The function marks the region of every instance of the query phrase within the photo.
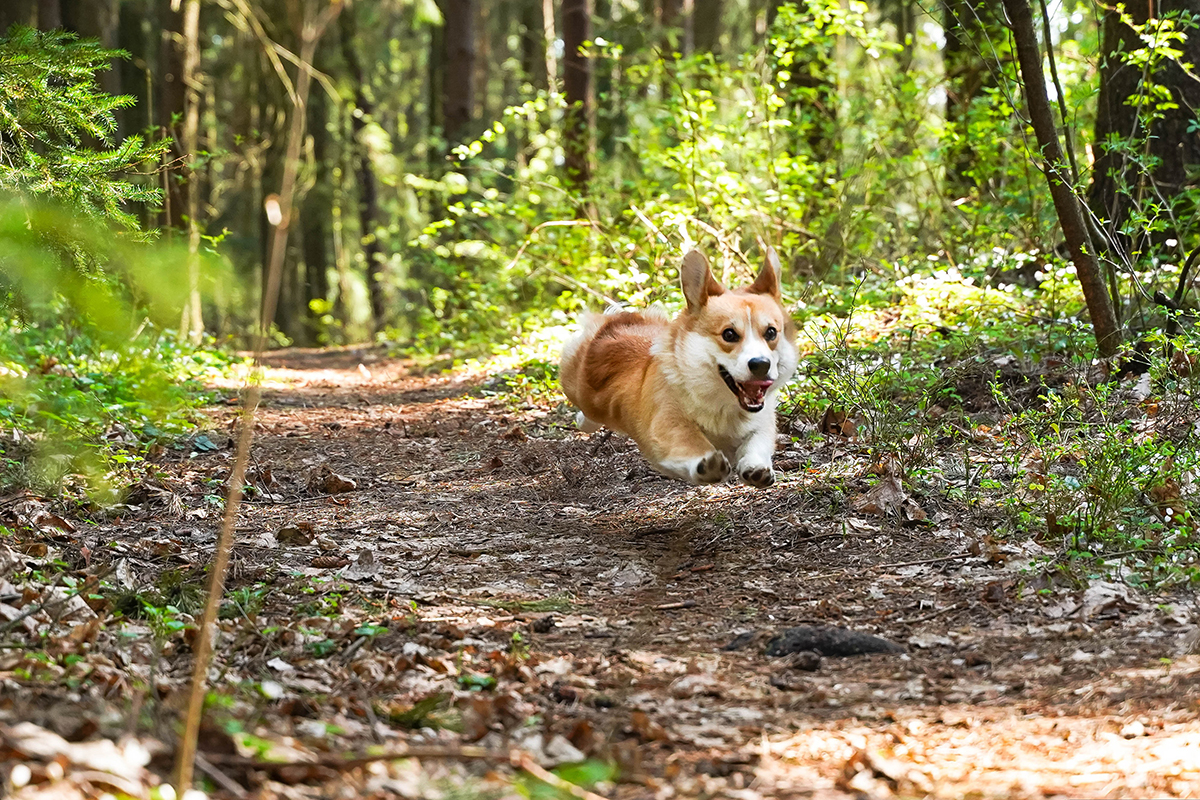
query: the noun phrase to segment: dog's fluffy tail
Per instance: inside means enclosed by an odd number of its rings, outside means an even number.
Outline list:
[[[585,345],[594,335],[604,322],[604,315],[596,313],[587,313],[581,319],[580,329],[564,345],[561,356],[559,373],[561,382],[564,392],[571,401],[576,404],[576,388],[579,384],[581,352]]]

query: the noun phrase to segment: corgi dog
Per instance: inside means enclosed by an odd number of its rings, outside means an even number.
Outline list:
[[[765,264],[751,285],[729,291],[716,280],[704,255],[694,249],[685,255],[679,274],[687,308],[673,321],[657,308],[638,313],[588,314],[582,321],[582,329],[564,346],[559,377],[566,397],[579,409],[575,422],[588,433],[606,427],[631,437],[656,470],[695,485],[722,482],[734,467],[743,482],[762,489],[775,481],[772,462],[776,441],[776,410],[779,389],[794,375],[798,361],[795,325],[781,303],[781,266],[775,251],[768,247]]]

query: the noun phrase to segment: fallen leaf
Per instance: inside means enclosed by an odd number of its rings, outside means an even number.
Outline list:
[[[313,541],[315,534],[315,527],[312,522],[297,521],[283,526],[276,531],[275,538],[281,545],[306,545]]]
[[[338,494],[353,491],[357,488],[356,482],[348,477],[335,473],[328,464],[322,464],[311,471],[306,481],[307,491],[311,494]]]
[[[849,438],[854,436],[856,432],[856,426],[854,421],[845,410],[831,405],[826,409],[817,429],[824,434]]]
[[[911,523],[927,520],[927,513],[907,495],[895,474],[886,474],[868,491],[852,501],[851,506],[855,511],[880,516],[895,516]]]

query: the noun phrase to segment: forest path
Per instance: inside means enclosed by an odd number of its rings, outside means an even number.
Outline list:
[[[254,460],[279,475],[300,475],[322,461],[359,483],[356,492],[292,505],[253,504],[242,515],[246,529],[268,531],[302,520],[336,541],[341,555],[370,554],[376,574],[351,583],[365,597],[410,611],[425,625],[448,624],[467,638],[442,645],[474,652],[474,667],[499,679],[496,691],[462,701],[469,682],[457,681],[468,738],[501,747],[527,722],[502,699],[510,691],[541,721],[530,729],[545,743],[561,733],[586,753],[612,757],[647,780],[620,793],[647,794],[646,785],[671,785],[682,796],[749,790],[768,796],[818,793],[983,794],[1156,795],[1200,790],[1200,728],[1196,720],[1200,658],[1178,655],[1178,609],[1158,608],[1113,585],[1058,589],[1028,567],[1032,544],[992,544],[982,528],[933,511],[934,524],[903,526],[849,510],[846,496],[866,487],[826,479],[841,443],[776,455],[786,470],[768,491],[733,484],[697,489],[654,475],[628,440],[573,431],[568,410],[521,404],[499,384],[410,377],[399,364],[354,353],[276,354]],[[778,630],[803,623],[835,625],[877,634],[907,647],[907,654],[822,659],[814,672],[762,654],[763,634],[743,650],[722,651],[738,632]],[[518,632],[535,663],[532,677],[496,668],[484,655],[492,646],[509,652]],[[316,547],[282,550],[297,569],[309,569]]]
[[[230,699],[221,714],[286,758],[383,746],[471,743],[503,753],[518,746],[546,764],[585,756],[621,767],[621,782],[599,788],[611,797],[1168,796],[1200,793],[1199,657],[1181,654],[1188,609],[1111,584],[1054,586],[1029,559],[1043,550],[1030,542],[992,543],[985,520],[967,521],[923,498],[931,521],[911,526],[850,510],[867,482],[835,475],[847,442],[814,439],[777,455],[779,481],[767,491],[731,484],[697,489],[654,475],[629,441],[573,431],[568,409],[522,402],[498,379],[421,378],[370,350],[276,352],[270,358],[249,473],[257,490],[241,510],[215,687]],[[164,575],[182,572],[198,584],[218,524],[211,500],[231,461],[231,447],[161,463],[182,504],[182,516],[119,520],[96,530],[95,551],[107,540],[143,585],[164,585]],[[476,764],[429,760],[399,766],[264,772],[227,766],[223,773],[263,797],[420,796],[431,787],[504,785],[510,779]],[[841,658],[767,657],[762,650],[771,632],[806,623],[839,626],[888,638],[907,652]],[[169,644],[154,679],[165,708],[178,707],[192,662],[187,646]],[[322,466],[356,483],[354,491],[324,494]],[[217,427],[231,431],[234,408],[214,411]],[[722,649],[743,632],[755,632],[741,650]],[[205,744],[215,765],[222,746]]]

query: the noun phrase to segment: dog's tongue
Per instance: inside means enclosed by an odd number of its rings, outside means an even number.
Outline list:
[[[745,405],[749,407],[761,406],[764,401],[764,397],[765,393],[773,383],[773,381],[767,380],[754,380],[752,381],[746,381],[739,384],[741,398]]]

